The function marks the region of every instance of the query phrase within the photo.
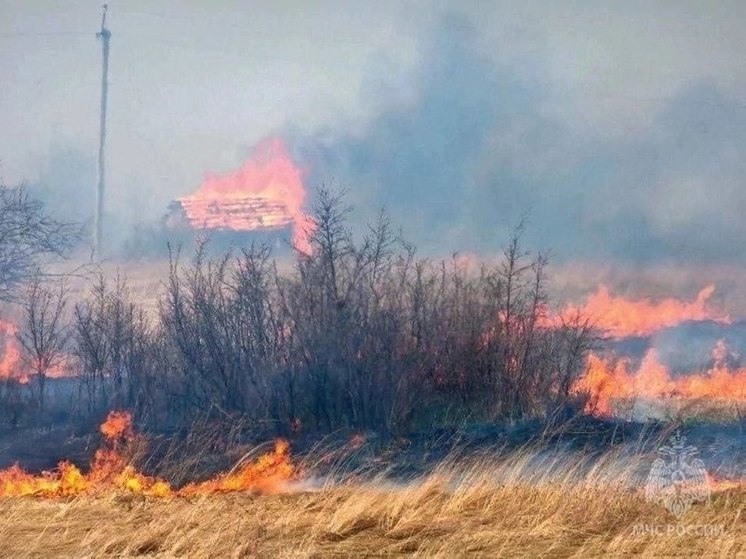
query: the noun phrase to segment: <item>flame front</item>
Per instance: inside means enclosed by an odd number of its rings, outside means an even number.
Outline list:
[[[3,339],[3,352],[0,361],[0,378],[7,379],[14,379],[20,382],[28,382],[28,376],[22,372],[21,355],[20,345],[16,337],[17,333],[17,327],[11,322],[0,319],[0,335]]]
[[[0,379],[12,380],[26,385],[36,373],[22,355],[21,345],[17,338],[18,328],[13,322],[0,318]],[[71,356],[63,355],[57,363],[47,369],[45,374],[46,378],[60,378],[74,376],[74,371],[71,365]]]
[[[595,293],[590,294],[584,306],[567,306],[560,315],[548,317],[545,321],[545,325],[551,327],[560,325],[563,317],[580,315],[589,318],[600,329],[610,336],[616,338],[635,336],[647,336],[661,329],[678,325],[686,321],[694,321],[711,320],[726,324],[730,323],[730,316],[712,308],[708,302],[716,288],[711,285],[701,289],[693,301],[685,301],[673,298],[665,298],[656,302],[648,298],[630,299],[613,295],[606,286],[600,285]]]
[[[88,474],[84,474],[74,465],[66,461],[60,462],[54,471],[33,475],[16,465],[0,471],[0,497],[36,496],[41,497],[63,497],[79,495],[100,495],[109,492],[125,491],[152,497],[192,496],[244,491],[263,493],[279,493],[296,472],[289,458],[289,444],[283,440],[276,441],[273,451],[261,456],[254,462],[246,464],[239,469],[202,482],[189,484],[181,489],[175,489],[165,480],[143,474],[127,463],[118,449],[120,443],[134,437],[131,414],[124,412],[111,412],[100,428],[106,443],[105,447],[96,451]]]
[[[705,400],[712,405],[723,404],[736,406],[746,401],[746,368],[730,369],[726,362],[727,351],[724,342],[720,341],[713,351],[714,365],[706,371],[673,376],[667,367],[661,363],[655,349],[649,349],[636,371],[632,371],[628,359],[605,359],[595,354],[589,356],[586,373],[573,385],[573,393],[588,395],[585,412],[604,417],[615,416],[619,404],[637,399],[677,401],[681,402]]]
[[[304,210],[306,195],[302,170],[293,162],[281,138],[270,138],[257,146],[251,158],[237,171],[220,176],[208,176],[196,192],[179,200],[189,222],[196,229],[224,229],[236,231],[249,231],[280,228],[289,226],[293,227],[293,239],[297,247],[304,251],[308,249],[307,236],[308,223]]]
[[[224,493],[242,491],[249,491],[270,494],[279,492],[287,481],[293,474],[293,467],[288,458],[289,444],[282,439],[275,442],[273,451],[259,457],[254,463],[250,463],[234,471],[223,474],[206,481],[187,485],[180,490],[179,495],[189,496]]]

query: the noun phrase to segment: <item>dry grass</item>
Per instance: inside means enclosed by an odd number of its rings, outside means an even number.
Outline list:
[[[185,499],[157,500],[128,495],[115,495],[94,499],[89,497],[65,501],[18,499],[0,500],[0,556],[5,557],[301,557],[402,556],[425,557],[613,557],[636,556],[661,557],[737,557],[746,555],[746,526],[743,519],[746,496],[742,490],[716,494],[708,503],[697,504],[677,521],[660,506],[646,502],[638,490],[603,480],[599,470],[585,473],[581,480],[555,476],[527,483],[504,468],[492,469],[483,464],[460,469],[442,468],[425,479],[405,485],[355,481],[308,491],[300,489],[283,495],[263,496],[238,495]],[[695,526],[722,526],[723,533],[712,538],[696,533]],[[659,526],[660,534],[635,533],[635,526]],[[690,527],[691,533],[677,534],[674,527]],[[508,466],[518,472],[524,459]]]

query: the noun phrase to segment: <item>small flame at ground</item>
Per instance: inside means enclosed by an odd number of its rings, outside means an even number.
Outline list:
[[[179,491],[180,495],[189,496],[224,493],[242,491],[251,491],[266,494],[278,493],[293,474],[293,467],[287,458],[289,447],[287,441],[277,440],[273,451],[263,455],[254,462],[246,465],[236,470],[203,482],[188,484]]]
[[[631,336],[647,336],[658,330],[680,324],[686,321],[694,321],[711,320],[727,324],[731,322],[729,316],[711,307],[708,302],[716,288],[711,285],[701,289],[693,301],[685,301],[674,298],[666,298],[656,301],[647,298],[637,299],[627,299],[621,296],[612,295],[606,286],[600,285],[595,293],[590,294],[584,306],[567,306],[560,315],[547,317],[544,324],[549,327],[561,325],[563,317],[580,315],[588,318],[600,329],[614,338],[621,338]]]
[[[181,489],[175,489],[165,480],[143,474],[127,463],[118,449],[120,444],[134,436],[131,414],[124,412],[111,412],[100,428],[106,442],[105,447],[96,451],[88,474],[84,474],[74,465],[66,461],[61,461],[55,471],[34,475],[15,465],[0,472],[0,497],[19,497],[23,496],[60,497],[79,495],[100,495],[109,492],[126,491],[152,497],[192,496],[236,492],[276,493],[282,491],[286,483],[294,477],[295,471],[289,457],[289,444],[283,440],[276,441],[273,451],[261,456],[256,460],[230,472],[202,482],[189,484]]]
[[[364,435],[360,433],[356,433],[350,438],[348,442],[348,447],[352,449],[358,449],[365,445],[366,439]]]

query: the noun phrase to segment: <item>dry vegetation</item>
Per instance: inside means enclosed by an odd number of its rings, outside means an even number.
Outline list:
[[[264,496],[211,496],[194,500],[181,499],[159,500],[123,495],[62,501],[11,499],[0,502],[0,555],[7,557],[349,557],[353,556],[486,557],[607,557],[636,556],[661,557],[738,557],[746,553],[746,527],[743,516],[746,499],[743,492],[733,491],[715,494],[709,503],[697,504],[678,521],[662,507],[646,502],[639,491],[613,484],[563,481],[524,484],[482,465],[468,469],[455,477],[444,470],[405,486],[355,482],[313,490],[298,489],[285,494]],[[709,537],[696,533],[666,533],[667,526],[694,527],[703,525],[724,527],[721,534]],[[635,525],[659,526],[662,533],[635,533]]]
[[[239,493],[184,497],[154,498],[122,491],[83,495],[70,499],[12,498],[0,500],[0,556],[5,557],[359,557],[625,557],[742,557],[746,551],[746,525],[743,518],[746,496],[743,485],[715,492],[707,502],[697,503],[680,518],[675,518],[662,506],[645,500],[640,477],[650,467],[650,456],[613,449],[600,456],[528,447],[502,454],[454,454],[427,475],[404,482],[396,481],[385,472],[372,476],[333,465],[341,456],[334,457],[325,482],[313,475],[331,455],[310,455],[298,462],[300,475],[286,486],[272,486],[273,494]]]
[[[516,229],[499,260],[477,268],[460,260],[436,261],[419,256],[413,247],[395,233],[385,214],[362,235],[353,235],[342,196],[321,189],[314,208],[309,254],[297,251],[284,271],[267,246],[253,245],[231,255],[209,244],[199,244],[191,257],[174,248],[160,289],[151,289],[150,298],[133,288],[123,273],[110,277],[94,274],[86,291],[61,289],[53,282],[28,291],[22,305],[21,338],[33,340],[21,352],[36,391],[32,393],[10,380],[0,384],[0,402],[14,405],[10,425],[47,424],[58,418],[93,419],[112,409],[129,409],[152,431],[166,424],[185,426],[199,415],[236,416],[273,424],[277,435],[285,436],[299,428],[322,433],[349,428],[400,434],[473,420],[515,420],[563,416],[583,406],[572,387],[585,368],[585,359],[596,338],[589,321],[579,315],[550,328],[543,321],[549,301],[545,290],[547,258],[530,254],[520,246],[521,226]],[[46,380],[62,365],[74,376],[65,401],[44,395],[52,389]]]
[[[583,407],[572,388],[596,339],[589,322],[580,316],[555,328],[544,328],[546,259],[522,251],[518,229],[498,262],[471,272],[457,260],[440,263],[418,257],[412,247],[397,237],[384,217],[357,243],[345,222],[347,211],[339,197],[322,191],[315,210],[312,254],[296,254],[292,268],[282,271],[265,247],[254,246],[233,256],[215,257],[200,249],[191,259],[173,254],[160,289],[133,289],[120,278],[95,277],[86,294],[71,292],[69,306],[62,305],[63,291],[31,290],[26,306],[24,353],[35,359],[38,395],[13,380],[0,384],[0,415],[14,439],[24,438],[17,429],[75,420],[90,423],[112,408],[129,409],[154,434],[165,426],[188,434],[175,447],[167,445],[155,469],[176,486],[203,475],[209,456],[231,446],[234,434],[226,430],[205,439],[191,426],[200,417],[253,426],[263,433],[321,435],[343,430],[401,435],[482,421],[511,424],[538,418],[550,425]],[[0,557],[275,557],[421,556],[426,557],[745,556],[744,488],[721,492],[675,520],[663,507],[647,502],[629,475],[641,466],[611,455],[599,460],[562,457],[558,460],[519,451],[501,461],[464,458],[442,465],[424,477],[403,484],[386,477],[344,476],[321,486],[313,484],[315,467],[301,466],[302,478],[275,495],[221,494],[151,498],[122,489],[70,498],[0,498]],[[44,396],[44,380],[64,352],[80,383],[57,403]],[[24,265],[15,282],[27,279],[37,254],[29,248],[16,255]],[[39,209],[18,195],[21,210],[36,215]],[[41,254],[66,248],[42,243]],[[33,247],[41,241],[21,228]],[[723,533],[702,535],[699,526]]]

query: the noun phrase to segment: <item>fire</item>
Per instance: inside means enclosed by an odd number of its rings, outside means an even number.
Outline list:
[[[33,370],[23,358],[21,345],[17,339],[18,328],[14,323],[0,318],[0,352],[0,379],[10,379],[26,385],[34,375]],[[71,360],[70,356],[64,355],[58,362],[46,371],[46,377],[51,378],[58,378],[69,377],[74,373],[70,364]]]
[[[303,172],[292,160],[282,140],[278,138],[271,138],[259,144],[250,159],[237,171],[220,176],[208,176],[196,192],[179,200],[192,227],[199,229],[218,229],[240,231],[251,231],[265,229],[273,229],[292,226],[294,243],[302,250],[308,250],[307,234],[308,224],[304,209],[306,198],[306,189],[303,182]]]
[[[720,341],[713,351],[714,365],[706,371],[672,376],[667,367],[661,363],[655,349],[649,349],[636,371],[632,371],[629,361],[625,359],[613,360],[603,358],[595,354],[590,354],[586,373],[574,384],[573,391],[578,394],[586,394],[588,398],[585,411],[598,416],[614,416],[619,403],[640,399],[654,401],[666,400],[687,401],[707,400],[711,403],[732,404],[736,406],[746,402],[746,368],[730,369],[725,360],[727,353],[724,342]]]
[[[684,301],[674,298],[666,298],[656,301],[647,298],[637,299],[627,299],[621,296],[612,295],[607,286],[600,285],[595,293],[591,294],[583,306],[568,305],[559,316],[550,317],[545,320],[548,327],[560,325],[564,316],[582,315],[589,318],[601,329],[614,338],[621,338],[631,336],[646,336],[658,330],[688,321],[712,320],[726,324],[730,323],[730,316],[710,307],[708,302],[715,290],[713,284],[701,289],[693,301]]]
[[[127,412],[123,412],[111,411],[99,429],[102,434],[110,441],[115,441],[122,438],[127,439],[132,438],[133,434],[132,425],[132,416]]]
[[[263,493],[279,493],[296,472],[289,458],[289,444],[283,440],[276,441],[272,452],[262,455],[255,461],[206,481],[189,484],[180,489],[175,489],[165,480],[143,474],[130,465],[119,451],[120,443],[134,438],[130,413],[112,411],[100,427],[106,445],[96,451],[88,474],[84,474],[75,465],[62,460],[54,471],[34,475],[15,465],[0,472],[0,497],[36,496],[41,497],[64,497],[80,495],[96,495],[124,491],[157,498],[202,495],[244,491]]]
[[[256,462],[248,464],[234,471],[219,475],[213,479],[198,483],[189,484],[182,488],[179,494],[186,496],[227,493],[227,492],[248,491],[257,492],[265,494],[277,493],[281,490],[285,482],[293,476],[293,467],[288,458],[289,444],[282,439],[275,442],[273,451],[258,458]]]
[[[0,334],[4,339],[2,357],[0,360],[0,378],[7,379],[13,378],[22,382],[28,382],[28,377],[21,372],[21,354],[20,345],[16,339],[17,329],[13,323],[0,319]]]

